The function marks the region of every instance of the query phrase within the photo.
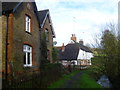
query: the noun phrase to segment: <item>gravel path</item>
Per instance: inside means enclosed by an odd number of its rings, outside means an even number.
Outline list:
[[[74,85],[75,83],[82,74],[84,72],[80,72],[70,78],[70,80],[66,81],[63,87],[61,88],[75,88]]]

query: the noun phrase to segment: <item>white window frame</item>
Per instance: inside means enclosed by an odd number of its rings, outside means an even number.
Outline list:
[[[81,65],[84,65],[84,60],[81,60]]]
[[[23,61],[27,63],[24,63],[24,66],[27,67],[31,67],[32,65],[32,47],[28,45],[24,45],[23,47],[23,51],[25,55],[24,58],[25,60]],[[30,54],[30,57],[28,59],[28,54]],[[30,59],[30,61],[27,60]],[[29,62],[31,63],[28,63]]]
[[[31,19],[27,14],[25,18],[26,26],[25,24],[26,30],[25,31],[30,33],[31,31]]]
[[[46,41],[49,41],[49,34],[48,29],[45,29]]]

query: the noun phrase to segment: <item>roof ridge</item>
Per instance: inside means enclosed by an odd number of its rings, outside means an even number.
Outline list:
[[[37,12],[48,11],[49,11],[49,9],[43,9],[45,10],[40,10]]]

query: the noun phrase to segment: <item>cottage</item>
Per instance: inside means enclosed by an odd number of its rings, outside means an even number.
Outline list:
[[[83,45],[83,41],[81,41],[78,43],[77,44],[75,35],[72,35],[70,43],[68,43],[65,47],[63,43],[63,46],[61,48],[60,50],[59,48],[59,59],[61,63],[65,66],[68,66],[69,64],[73,65],[86,66],[92,65],[91,60],[91,59],[93,56],[92,51],[87,47]]]
[[[29,74],[34,72],[32,71],[39,71],[40,63],[40,27],[38,13],[37,9],[36,4],[35,2],[2,2],[2,14],[0,17],[1,19],[2,17],[2,30],[0,30],[1,33],[2,31],[2,66],[3,78],[6,78],[3,76],[7,75],[16,77],[22,74]]]
[[[46,37],[47,51],[47,60],[51,63],[53,63],[52,55],[53,43],[53,38],[55,38],[55,34],[52,22],[50,15],[49,9],[45,9],[47,10],[42,10],[38,12],[39,16],[39,18],[41,29],[41,33],[43,34],[44,32]]]

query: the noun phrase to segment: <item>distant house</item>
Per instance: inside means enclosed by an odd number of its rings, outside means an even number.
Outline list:
[[[46,36],[47,52],[47,59],[51,62],[49,63],[53,63],[52,55],[53,43],[53,38],[55,38],[55,34],[52,22],[50,15],[49,9],[45,9],[47,10],[43,10],[38,12],[39,15],[39,19],[41,28],[42,35],[44,31],[45,34]]]
[[[3,79],[5,74],[6,75],[12,76],[15,78],[20,75],[25,74],[27,75],[36,71],[39,71],[40,63],[40,26],[37,11],[36,3],[34,2],[2,2],[2,14],[0,17],[1,19],[2,17],[2,30],[0,30],[0,34],[2,31],[2,65]]]
[[[70,65],[68,64],[74,65],[87,66],[92,65],[91,60],[91,59],[93,56],[92,51],[87,47],[83,45],[83,41],[81,41],[78,43],[77,44],[75,35],[72,35],[70,43],[68,43],[65,47],[63,43],[63,45],[59,50],[59,59],[62,64],[66,66]]]
[[[62,64],[65,65],[71,64],[71,62],[74,62],[76,66],[78,64],[77,59],[79,51],[79,45],[75,43],[73,44],[74,43],[69,43],[71,44],[67,44],[65,47],[63,43],[63,45],[61,49],[59,51],[59,59]]]

